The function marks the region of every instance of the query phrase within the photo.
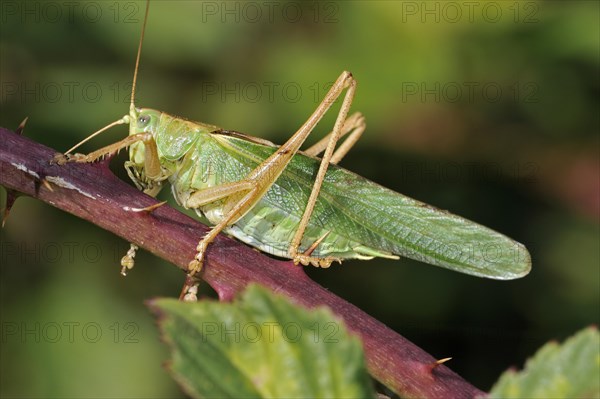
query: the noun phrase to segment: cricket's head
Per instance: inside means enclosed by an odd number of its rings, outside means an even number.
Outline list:
[[[133,135],[141,133],[150,133],[155,137],[160,120],[161,112],[153,109],[143,108],[135,108],[130,112],[129,119],[129,135]],[[140,169],[144,166],[145,155],[144,142],[138,141],[130,146],[129,152],[130,156],[130,160],[136,167]]]
[[[138,141],[129,146],[129,161],[126,161],[124,166],[129,176],[138,188],[146,192],[151,193],[154,188],[159,188],[161,183],[155,184],[154,180],[147,175],[145,168],[145,145],[143,141]],[[151,109],[132,108],[128,116],[123,118],[129,123],[129,136],[141,133],[150,133],[155,137],[158,130],[161,112]]]

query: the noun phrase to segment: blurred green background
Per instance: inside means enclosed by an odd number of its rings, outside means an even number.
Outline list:
[[[349,261],[326,270],[306,269],[313,278],[405,336],[438,358],[453,356],[449,366],[481,389],[487,390],[505,368],[519,365],[548,339],[562,339],[586,325],[599,323],[600,306],[599,245],[599,9],[597,1],[447,2],[428,1],[268,2],[152,2],[140,70],[137,104],[283,143],[314,109],[332,81],[346,68],[359,80],[353,109],[365,113],[368,131],[341,165],[402,193],[492,227],[527,245],[533,257],[533,272],[523,280],[504,282],[477,279],[408,260]],[[19,198],[1,234],[1,318],[2,326],[0,388],[1,397],[175,397],[183,395],[161,366],[168,356],[143,301],[154,296],[178,296],[183,276],[170,265],[141,251],[135,268],[126,279],[120,276],[118,262],[128,247],[123,240],[34,199]],[[24,134],[62,152],[92,132],[127,113],[131,78],[145,4],[140,2],[65,2],[3,1],[0,17],[1,126],[14,129],[25,116],[30,117]],[[125,127],[114,129],[81,148],[84,153],[125,136]],[[319,125],[312,142],[331,129],[334,113]],[[113,169],[124,179],[123,154],[112,162]]]

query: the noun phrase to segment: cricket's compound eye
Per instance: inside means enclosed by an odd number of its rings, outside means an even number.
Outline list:
[[[148,115],[140,115],[138,118],[138,123],[139,127],[143,127],[142,128],[147,126],[151,119],[152,118]]]

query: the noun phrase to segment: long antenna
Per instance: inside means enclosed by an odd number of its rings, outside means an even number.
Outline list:
[[[65,154],[71,153],[74,150],[86,142],[93,138],[112,127],[121,124],[123,124],[128,123],[127,122],[124,117],[114,122],[113,122],[106,126],[93,133],[75,145],[65,152]]]
[[[138,48],[133,80],[130,109],[130,115],[135,115],[135,107],[134,103],[135,97],[135,91],[140,58],[141,54],[141,50],[145,32],[146,24],[149,12],[149,6],[150,0],[147,0],[146,7],[141,36]],[[129,115],[125,115],[124,117],[100,129],[84,139],[65,152],[65,153],[69,153],[77,148],[94,137],[114,126],[121,124],[125,124],[130,123]]]
[[[142,46],[145,33],[146,24],[148,17],[150,0],[147,0],[146,4],[146,8],[144,18],[141,35],[138,47],[133,79],[131,98],[130,109],[130,114],[133,114],[135,110],[135,104],[134,106],[135,98],[135,94],[137,78],[138,71],[141,54]]]

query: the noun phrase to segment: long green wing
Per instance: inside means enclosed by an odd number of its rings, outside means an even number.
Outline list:
[[[531,263],[529,253],[523,245],[495,231],[445,211],[433,207],[390,190],[338,166],[330,165],[310,223],[321,226],[326,230],[359,242],[370,248],[402,256],[476,276],[498,279],[512,279],[522,277],[530,271]],[[320,160],[298,153],[263,200],[263,204],[295,218],[300,219],[312,188]],[[238,163],[239,179],[274,152],[277,148],[230,135],[218,135],[214,136],[224,151]],[[237,174],[230,169],[227,173],[231,176]]]

